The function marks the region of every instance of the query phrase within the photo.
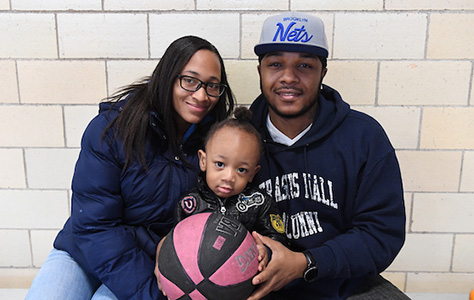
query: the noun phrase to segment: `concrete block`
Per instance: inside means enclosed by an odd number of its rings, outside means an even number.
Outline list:
[[[362,11],[382,10],[384,4],[382,0],[362,0],[358,1],[346,0],[321,0],[317,1],[309,0],[291,0],[291,10],[315,10],[319,11],[324,10],[341,10],[345,11],[350,10],[364,10]]]
[[[128,60],[124,61],[120,60],[108,60],[107,63],[107,69],[108,87],[109,95],[113,94],[119,89],[123,87],[131,84],[138,81],[147,76],[151,76],[158,63],[158,60],[134,60],[130,61]]]
[[[455,192],[458,190],[462,159],[462,153],[459,151],[419,151],[401,150],[396,152],[400,163],[402,173],[402,177],[405,191],[410,192]]]
[[[26,289],[25,295],[33,280],[37,273],[38,273],[39,269],[29,268],[16,268],[18,269],[10,268],[0,268],[0,296],[4,296],[7,290],[13,290],[11,294],[17,294],[14,293],[15,289]],[[23,295],[23,298],[0,298],[2,300],[11,300],[15,299],[24,300],[25,298]],[[18,293],[21,291],[17,291]]]
[[[427,59],[474,59],[474,15],[464,13],[455,13],[451,14],[447,13],[441,14],[432,14],[430,18],[429,37],[427,47]],[[462,3],[469,3],[470,9],[474,8],[474,3],[470,1],[462,1]]]
[[[430,272],[448,272],[450,267],[451,257],[451,253],[453,245],[453,235],[449,234],[407,234],[406,241],[401,251],[387,270],[388,272],[407,271],[417,272],[421,271]]]
[[[472,151],[466,151],[463,158],[462,173],[460,190],[463,192],[474,192],[474,152]]]
[[[101,1],[97,0],[70,0],[66,1],[58,0],[44,0],[40,1],[18,0],[12,0],[12,8],[15,10],[27,10],[25,11],[38,10],[38,11],[45,10],[49,11],[52,10],[71,10],[75,11],[88,10],[101,10]]]
[[[439,108],[433,107],[428,107],[423,109],[422,130],[420,142],[420,148],[425,149],[474,149],[474,136],[473,132],[474,124],[474,107],[443,107]]]
[[[59,231],[60,230],[32,230],[31,233],[32,255],[33,261],[33,267],[41,267],[44,262],[53,248],[53,243]]]
[[[242,0],[238,1],[232,0],[196,0],[198,10],[236,10],[240,11],[251,10],[288,10],[288,0],[262,0],[258,1],[248,0]]]
[[[0,190],[0,204],[3,209],[0,212],[0,228],[7,229],[59,229],[63,227],[64,223],[69,216],[69,201],[67,191],[26,190]]]
[[[260,93],[259,81],[259,77],[257,69],[258,62],[254,60],[248,61],[243,61],[227,60],[225,62],[228,79],[238,105],[247,104],[251,104]]]
[[[33,106],[13,105],[11,106],[0,106],[0,127],[8,130],[0,130],[0,147],[59,147],[64,146],[63,123],[63,117],[61,107],[57,106]]]
[[[474,224],[473,220],[474,214],[474,201],[472,201],[474,194],[440,193],[416,193],[413,202],[413,216],[411,230],[414,232],[439,232],[450,233],[454,232],[461,233],[474,233]]]
[[[196,13],[194,14],[152,14],[149,16],[150,30],[150,50],[152,58],[160,58],[171,43],[179,37],[187,35],[195,35],[206,39],[214,45],[218,50],[222,57],[227,58],[235,58],[239,57],[240,16],[236,13],[219,13],[215,14],[203,13]]]
[[[0,244],[5,246],[0,247],[0,267],[26,267],[31,265],[31,257],[30,252],[28,230],[8,230],[0,229]]]
[[[409,0],[385,0],[385,9],[390,10],[444,10],[468,10],[474,8],[474,2],[462,0],[454,0],[456,1],[448,0],[419,0],[415,1]]]
[[[78,14],[70,14],[66,13],[57,15],[58,32],[59,38],[60,57],[65,58],[148,58],[147,16],[143,14],[120,13],[116,14],[94,14],[90,13]]]
[[[0,0],[0,10],[9,10],[10,8],[10,0]]]
[[[136,0],[132,1],[124,0],[108,0],[104,2],[104,9],[107,10],[114,10],[112,11],[121,10],[125,11],[136,10],[138,11],[143,10],[157,11],[162,10],[192,10],[196,7],[193,0],[162,0],[158,1],[142,0]]]
[[[408,59],[420,59],[424,57],[424,52],[426,35],[427,15],[410,13],[404,14],[372,13],[342,13],[335,16],[334,48],[333,57],[343,59],[395,59],[399,58]]]
[[[55,19],[53,14],[5,13],[0,15],[0,23],[3,29],[0,32],[0,58],[57,58],[57,49]]]
[[[466,61],[464,62],[428,61],[401,61],[399,62],[381,62],[378,97],[379,104],[384,105],[466,105],[468,102],[468,96],[471,72],[471,63]]]
[[[106,96],[106,84],[105,63],[100,61],[19,61],[18,65],[20,85],[20,92],[22,103],[59,104],[78,104],[97,103]]]
[[[79,149],[56,149],[25,149],[25,156],[28,182],[28,187],[36,189],[70,189],[75,165],[79,154]]]
[[[374,105],[376,97],[376,88],[378,65],[376,62],[364,61],[344,61],[330,60],[328,63],[328,71],[322,82],[332,87],[340,93],[343,99],[351,105]]]
[[[473,244],[474,246],[474,234],[457,234],[455,238],[455,245],[453,257],[453,271],[456,272],[473,273],[474,267]],[[472,224],[473,213],[471,213],[470,219]],[[463,222],[467,222],[464,219]]]
[[[24,165],[23,152],[21,149],[0,149],[0,188],[25,188],[26,186],[25,169]]]
[[[18,86],[16,72],[16,66],[14,61],[0,61],[0,90],[2,91],[0,94],[0,103],[19,103],[18,90]]]
[[[82,136],[86,128],[89,123],[98,113],[99,109],[99,105],[91,105],[89,106],[68,106],[64,107],[65,124],[66,144],[67,147],[80,147]]]

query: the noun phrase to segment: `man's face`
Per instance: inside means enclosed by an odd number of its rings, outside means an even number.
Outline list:
[[[316,106],[317,98],[321,82],[326,73],[327,69],[322,67],[322,63],[317,56],[305,53],[293,52],[276,52],[265,55],[258,68],[260,74],[262,91],[269,104],[271,117],[277,117],[289,119],[292,118],[308,117],[312,119]]]

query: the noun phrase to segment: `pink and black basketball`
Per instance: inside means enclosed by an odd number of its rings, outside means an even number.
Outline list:
[[[168,235],[162,245],[158,261],[160,281],[163,289],[169,298],[183,300],[191,299],[196,300],[237,300],[246,299],[254,289],[251,280],[257,272],[258,262],[258,251],[253,238],[242,224],[219,213],[201,213],[190,216],[178,223]]]

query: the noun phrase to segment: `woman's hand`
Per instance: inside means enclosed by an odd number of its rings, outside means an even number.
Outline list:
[[[288,283],[297,278],[301,278],[307,265],[306,259],[303,253],[299,252],[293,252],[280,243],[260,234],[253,232],[252,234],[257,244],[263,247],[263,243],[272,250],[272,257],[265,269],[254,277],[252,281],[253,285],[259,285],[255,291],[251,294],[247,300],[256,300],[263,297],[272,291],[278,290]]]

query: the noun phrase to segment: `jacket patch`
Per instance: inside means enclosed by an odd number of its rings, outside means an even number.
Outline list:
[[[190,214],[194,212],[197,206],[197,203],[196,199],[192,196],[188,196],[184,198],[183,198],[181,202],[181,206],[184,212],[188,214]]]
[[[284,226],[283,221],[280,215],[276,214],[270,214],[271,225],[277,232],[282,234],[285,233],[285,229]]]
[[[241,194],[239,196],[238,201],[236,205],[238,211],[241,212],[246,212],[250,207],[262,205],[264,202],[264,197],[260,192],[256,192],[248,196]]]

